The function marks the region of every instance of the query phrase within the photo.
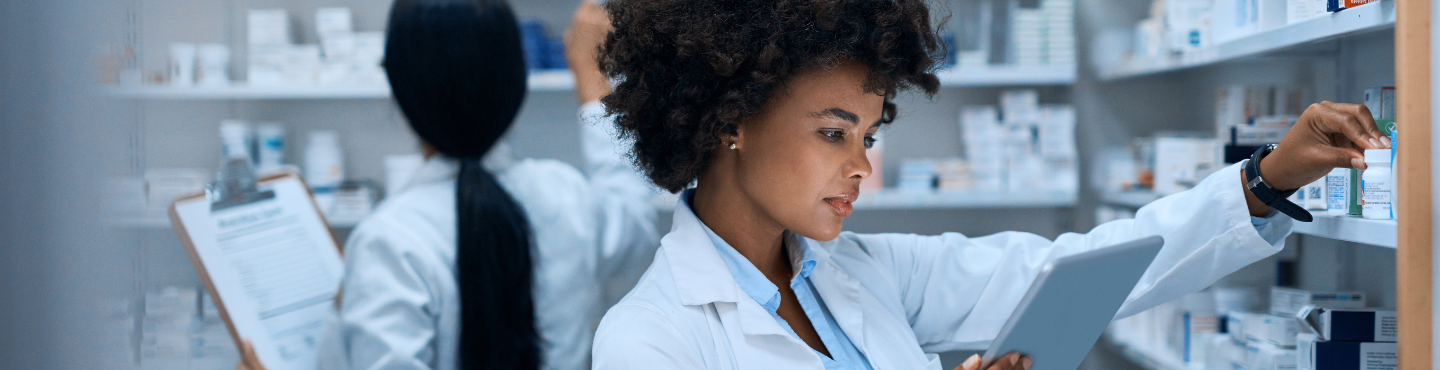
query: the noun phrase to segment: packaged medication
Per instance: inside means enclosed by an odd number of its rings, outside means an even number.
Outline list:
[[[1379,119],[1391,119],[1395,118],[1395,93],[1396,91],[1394,87],[1376,87],[1363,90],[1363,103],[1371,112],[1372,118]]]
[[[1357,309],[1365,307],[1365,294],[1361,292],[1311,292],[1306,290],[1287,288],[1273,287],[1271,291],[1271,314],[1280,316],[1293,317],[1307,305],[1313,305],[1317,307],[1341,309]]]
[[[1398,338],[1398,321],[1396,311],[1392,310],[1368,309],[1328,309],[1320,308],[1314,327],[1321,339],[1335,341],[1374,342],[1395,342]]]
[[[1334,12],[1378,1],[1380,0],[1327,0],[1327,11]]]
[[[1299,201],[1297,204],[1308,210],[1325,210],[1328,208],[1327,199],[1325,195],[1326,183],[1326,179],[1322,178],[1301,188],[1296,193]]]
[[[1286,5],[1287,11],[1287,24],[1292,24],[1326,15],[1328,14],[1327,9],[1327,0],[1288,0]]]
[[[287,45],[291,43],[288,14],[285,9],[250,9],[247,15],[247,28],[248,44],[252,46],[267,45]]]
[[[325,8],[318,8],[315,15],[316,21],[317,33],[322,39],[334,34],[345,34],[353,32],[352,23],[352,16],[350,8],[346,7],[327,7]]]
[[[1296,369],[1297,363],[1297,350],[1289,348],[1282,348],[1266,343],[1249,342],[1246,346],[1244,357],[1245,364],[1244,368],[1248,370],[1292,370]]]
[[[1347,215],[1351,214],[1351,199],[1355,198],[1358,190],[1351,186],[1351,169],[1343,168],[1334,168],[1324,179],[1327,188],[1325,193],[1327,208],[1327,213],[1331,215]]]
[[[344,179],[343,157],[336,132],[331,130],[316,130],[311,132],[310,138],[305,153],[304,177],[307,184],[311,189],[318,207],[328,216],[334,212],[336,200],[336,190]]]
[[[174,43],[170,45],[170,59],[168,76],[170,84],[176,86],[191,86],[195,83],[195,78],[194,74],[197,55],[197,45],[188,43]]]
[[[242,158],[253,161],[252,148],[252,127],[248,122],[241,120],[226,120],[221,122],[220,129],[220,135],[222,143],[222,154],[224,158]]]
[[[1297,336],[1297,369],[1302,370],[1393,370],[1398,368],[1398,348],[1395,342],[1362,342],[1328,341],[1319,340],[1315,333],[1304,333]]]
[[[230,80],[228,72],[231,54],[228,46],[223,44],[200,44],[197,49],[198,60],[194,74],[194,78],[199,85],[206,86],[226,86]]]
[[[263,122],[257,127],[256,134],[256,143],[257,153],[256,160],[257,172],[268,172],[280,168],[282,165],[284,148],[284,126],[277,122]]]
[[[1369,219],[1394,219],[1392,200],[1393,185],[1391,166],[1391,149],[1372,149],[1365,151],[1365,162],[1367,167],[1362,176],[1362,185],[1363,217]]]

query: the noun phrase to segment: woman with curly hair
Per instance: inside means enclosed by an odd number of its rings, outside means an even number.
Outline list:
[[[895,120],[896,109],[890,101],[901,90],[915,88],[932,95],[939,87],[933,71],[940,48],[927,6],[920,0],[611,0],[607,6],[615,27],[601,48],[601,68],[620,84],[604,101],[626,138],[634,140],[633,158],[655,184],[682,195],[670,230],[641,282],[602,319],[593,348],[595,369],[939,369],[932,353],[981,346],[994,339],[1043,265],[1055,258],[1157,234],[1168,241],[1116,316],[1124,317],[1205,288],[1223,276],[1281,250],[1293,220],[1272,210],[1268,189],[1291,190],[1318,179],[1334,167],[1364,167],[1358,148],[1388,147],[1362,105],[1321,103],[1310,107],[1280,145],[1257,165],[1264,175],[1247,185],[1242,163],[1215,173],[1191,190],[1163,198],[1139,210],[1136,218],[1102,224],[1087,233],[1069,233],[1052,240],[1016,231],[974,238],[956,233],[935,236],[842,233],[842,223],[859,194],[859,183],[873,171],[864,154],[878,128]],[[1028,369],[1032,359],[1011,353],[988,365],[973,356],[961,368]]]

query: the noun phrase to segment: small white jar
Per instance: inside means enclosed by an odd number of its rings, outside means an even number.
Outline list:
[[[1365,158],[1364,160],[1367,166],[1361,177],[1361,193],[1363,217],[1367,219],[1393,219],[1393,206],[1392,202],[1394,185],[1392,182],[1391,149],[1373,149],[1364,151]]]

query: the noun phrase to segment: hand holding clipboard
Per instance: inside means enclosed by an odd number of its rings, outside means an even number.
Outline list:
[[[238,348],[245,348],[243,340],[248,340],[259,365],[272,370],[313,369],[327,319],[333,314],[333,301],[343,275],[343,266],[339,245],[302,179],[294,173],[279,174],[256,180],[246,162],[230,161],[222,172],[220,181],[207,193],[179,199],[170,206],[170,218],[204,285],[210,293]]]

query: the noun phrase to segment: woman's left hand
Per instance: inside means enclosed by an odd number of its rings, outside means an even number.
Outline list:
[[[970,356],[965,362],[953,370],[1028,370],[1033,363],[1033,359],[1029,357],[1016,352],[1011,352],[994,360],[987,364],[982,363],[982,359],[978,354]]]
[[[1335,103],[1326,101],[1309,106],[1284,137],[1275,150],[1263,159],[1259,165],[1265,183],[1276,190],[1286,191],[1300,188],[1323,177],[1334,168],[1365,168],[1362,149],[1384,149],[1390,147],[1390,139],[1381,134],[1368,108],[1361,104]],[[1270,208],[1245,191],[1252,215],[1265,214]],[[1242,183],[1247,180],[1242,172]]]

